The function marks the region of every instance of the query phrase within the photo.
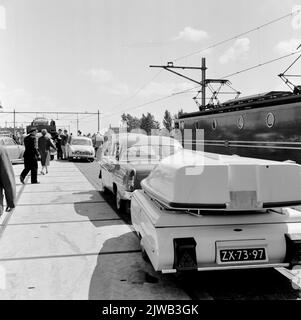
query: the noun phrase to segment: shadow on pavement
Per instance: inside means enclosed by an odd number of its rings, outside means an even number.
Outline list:
[[[145,262],[142,258],[141,252],[127,252],[121,253],[105,254],[111,247],[118,248],[129,241],[129,234],[127,233],[118,237],[107,240],[100,251],[98,257],[96,266],[91,279],[89,291],[89,300],[108,299],[125,300],[170,299],[190,299],[176,284],[172,276],[163,276],[155,271],[150,263]],[[137,244],[139,239],[136,238]]]
[[[184,284],[186,290],[191,290],[193,299],[193,293],[202,288],[215,300],[285,300],[290,299],[295,300],[300,298],[300,291],[292,288],[291,281],[274,269],[255,269],[253,270],[233,270],[223,271],[201,272],[193,274],[188,274],[179,276],[178,280]]]

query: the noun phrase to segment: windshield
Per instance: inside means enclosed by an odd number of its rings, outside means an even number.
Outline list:
[[[176,152],[182,148],[180,146],[168,145],[135,145],[122,152],[120,159],[121,160],[127,161],[148,160],[153,160],[158,161],[168,156],[172,155]]]
[[[90,140],[80,139],[73,139],[71,143],[73,145],[79,145],[88,146],[92,146],[92,142]]]

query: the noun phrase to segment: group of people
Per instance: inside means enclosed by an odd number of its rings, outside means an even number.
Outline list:
[[[20,180],[24,185],[24,181],[28,173],[31,172],[31,183],[36,184],[40,182],[37,180],[38,168],[38,160],[40,156],[41,162],[42,167],[41,174],[48,174],[48,167],[50,163],[50,148],[57,149],[51,140],[48,134],[46,129],[41,130],[42,136],[38,140],[38,144],[36,140],[37,130],[36,128],[32,128],[28,133],[28,134],[24,139],[24,144],[25,148],[24,155],[24,168],[20,176]]]
[[[31,184],[40,184],[37,178],[38,174],[38,159],[40,158],[42,167],[41,174],[44,175],[48,173],[48,168],[50,164],[50,149],[52,148],[57,151],[57,159],[67,159],[67,143],[70,143],[72,137],[72,133],[68,134],[67,130],[63,130],[59,129],[57,134],[54,137],[54,144],[49,133],[44,128],[41,132],[42,135],[37,139],[37,128],[32,128],[24,139],[22,139],[25,147],[24,158],[24,168],[20,176],[21,183],[25,184],[25,179],[29,172],[31,172]],[[3,211],[3,204],[4,196],[5,194],[7,205],[7,211],[9,211],[15,207],[16,195],[15,179],[13,169],[7,150],[0,146],[0,216]],[[96,151],[99,148],[103,141],[101,136],[98,131],[97,134],[93,134],[91,138]],[[82,132],[78,129],[78,136],[83,136]]]
[[[72,134],[69,135],[67,130],[66,129],[63,131],[60,129],[59,129],[57,134],[54,139],[55,139],[56,146],[57,150],[57,159],[60,160],[58,159],[66,160],[67,158],[67,143],[71,143],[70,142],[72,135]]]

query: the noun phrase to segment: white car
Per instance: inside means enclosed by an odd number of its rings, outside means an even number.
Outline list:
[[[5,148],[8,152],[9,157],[12,163],[19,163],[24,161],[23,154],[24,156],[25,147],[16,143],[15,140],[10,137],[4,136],[0,136],[0,145]]]
[[[135,190],[131,200],[131,218],[133,226],[141,240],[142,251],[150,260],[155,270],[164,273],[172,273],[186,271],[200,271],[234,269],[266,268],[283,267],[289,268],[300,267],[301,263],[301,212],[294,207],[301,205],[301,165],[257,159],[201,153],[185,150],[162,160],[141,183],[142,190]]]
[[[90,161],[94,161],[95,155],[95,150],[93,146],[92,141],[91,139],[87,137],[83,137],[79,136],[80,137],[72,137],[70,142],[66,145],[67,149],[66,151],[68,160],[70,161],[74,159],[84,159]]]
[[[172,138],[163,136],[150,136],[132,133],[120,133],[103,145],[102,150],[102,155],[100,161],[100,172],[99,176],[103,187],[109,190],[114,194],[118,212],[128,212],[130,202],[132,193],[135,189],[140,189],[140,183],[160,161],[163,158],[183,149],[180,143],[176,140]]]

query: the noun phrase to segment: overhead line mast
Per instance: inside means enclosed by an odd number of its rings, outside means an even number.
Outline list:
[[[223,85],[226,85],[236,93],[236,99],[240,94],[240,92],[235,90],[230,86],[231,82],[226,79],[206,79],[206,60],[203,56],[202,63],[201,67],[179,66],[174,66],[173,62],[168,62],[167,65],[150,65],[151,68],[162,68],[177,75],[195,83],[196,83],[201,87],[201,91],[198,91],[198,94],[193,98],[200,110],[205,110],[209,104],[206,105],[206,87],[208,86],[212,93],[212,96],[210,100],[212,103],[210,107],[211,109],[213,104],[214,100],[218,101],[217,95],[221,93],[220,90]],[[191,70],[202,70],[202,77],[201,81],[196,80],[181,73],[174,71],[174,69]],[[221,84],[218,90],[213,90],[209,84],[217,83]],[[201,102],[201,106],[197,101],[199,93],[202,93]]]

